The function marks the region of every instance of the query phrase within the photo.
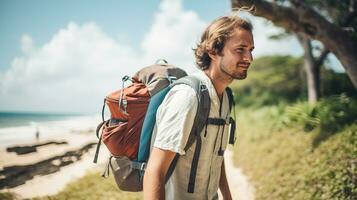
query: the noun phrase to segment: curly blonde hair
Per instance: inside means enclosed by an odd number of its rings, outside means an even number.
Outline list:
[[[201,37],[201,41],[197,44],[197,48],[193,49],[195,54],[196,59],[196,63],[200,69],[204,70],[209,68],[211,63],[211,59],[208,53],[216,54],[220,55],[222,51],[226,41],[230,38],[236,28],[241,28],[248,31],[252,32],[253,26],[249,21],[245,20],[240,17],[236,15],[231,15],[229,16],[224,16],[217,19],[212,22],[205,30]]]

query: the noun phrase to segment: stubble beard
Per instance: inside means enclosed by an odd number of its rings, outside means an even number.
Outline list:
[[[232,73],[228,72],[228,71],[225,65],[221,62],[220,63],[220,69],[222,72],[230,77],[230,79],[235,80],[242,80],[246,78],[247,76],[247,70],[245,70],[241,72],[236,73]],[[235,67],[238,68],[238,66]]]

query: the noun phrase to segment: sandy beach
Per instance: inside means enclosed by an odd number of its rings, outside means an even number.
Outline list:
[[[41,140],[37,142],[20,144],[16,145],[22,147],[35,146],[41,144],[47,144],[42,146],[37,147],[35,152],[19,155],[15,152],[7,152],[6,148],[0,149],[1,190],[3,192],[12,192],[17,194],[24,198],[36,197],[55,194],[62,190],[69,182],[73,181],[77,178],[81,177],[91,169],[99,167],[92,162],[94,155],[97,140],[93,132],[85,132],[83,133],[72,133],[64,134],[60,137],[58,136]],[[98,163],[104,163],[108,153],[103,145]],[[27,175],[20,175],[21,171],[18,166],[25,166]],[[7,175],[9,178],[4,181]],[[20,171],[17,174],[16,170]]]

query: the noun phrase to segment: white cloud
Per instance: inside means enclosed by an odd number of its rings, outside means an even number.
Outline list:
[[[81,26],[71,21],[66,28],[62,29],[46,44],[38,48],[32,46],[32,40],[30,36],[24,35],[21,40],[23,49],[25,54],[13,60],[12,66],[1,78],[1,110],[14,110],[69,111],[80,112],[97,110],[96,104],[100,102],[106,93],[116,88],[120,85],[120,77],[126,74],[132,74],[137,64],[131,58],[135,57],[134,51],[130,47],[123,45],[107,36],[95,23],[87,23]]]
[[[23,55],[14,59],[11,68],[0,76],[0,110],[20,110],[72,112],[88,112],[99,111],[105,95],[121,86],[121,77],[127,74],[131,75],[142,66],[152,64],[157,58],[164,58],[173,63],[183,66],[187,69],[194,68],[192,47],[205,24],[195,12],[182,10],[181,1],[162,1],[153,23],[142,44],[142,49],[138,50],[106,35],[96,23],[86,23],[81,26],[72,21],[64,28],[58,31],[49,42],[39,47],[34,46],[31,37],[26,34],[21,39]]]
[[[27,53],[31,53],[29,52],[33,51],[33,41],[31,37],[29,35],[25,34],[21,37],[21,45],[22,43],[21,49],[25,54]]]
[[[196,13],[192,11],[186,11],[182,9],[182,4],[181,0],[167,0],[162,2],[159,8],[159,12],[155,16],[154,22],[150,30],[144,39],[142,46],[145,53],[145,60],[154,60],[158,58],[164,58],[171,62],[176,64],[189,72],[195,70],[193,49],[195,46],[207,23],[200,19]]]

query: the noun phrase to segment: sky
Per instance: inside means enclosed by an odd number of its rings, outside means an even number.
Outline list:
[[[0,0],[0,111],[52,112],[63,113],[93,113],[100,112],[104,96],[121,87],[121,78],[125,75],[132,75],[141,68],[153,64],[158,58],[163,58],[191,73],[196,70],[192,48],[194,48],[206,26],[213,20],[220,16],[231,14],[230,0],[161,0],[139,1],[107,0],[103,1],[95,0],[55,0],[51,1],[43,0]],[[278,41],[270,40],[269,36],[282,32],[282,28],[277,28],[264,19],[253,17],[243,13],[243,17],[247,18],[253,23],[254,29],[253,33],[255,44],[254,57],[277,54],[298,56],[302,56],[302,50],[295,38],[288,38]]]

